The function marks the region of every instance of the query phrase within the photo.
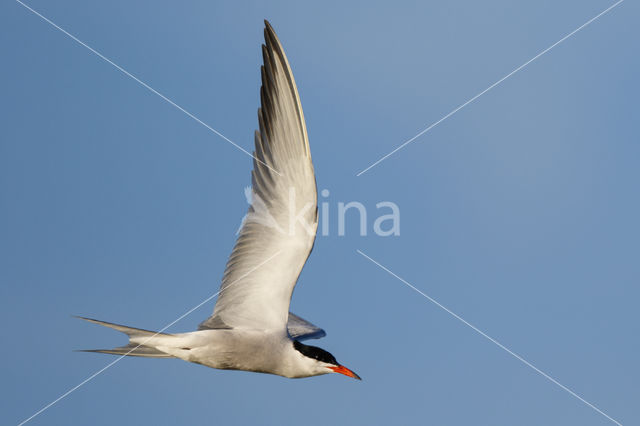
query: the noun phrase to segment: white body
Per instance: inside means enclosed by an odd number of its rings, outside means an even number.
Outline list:
[[[286,332],[251,330],[203,330],[194,332],[171,335],[159,335],[151,338],[147,337],[132,338],[130,342],[153,347],[176,358],[218,369],[240,370],[274,374],[290,378],[297,378],[330,373],[333,372],[322,365],[318,365],[316,361],[306,357],[293,348],[293,342]]]

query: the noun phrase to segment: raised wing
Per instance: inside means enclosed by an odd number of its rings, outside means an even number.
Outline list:
[[[260,131],[255,133],[255,147],[252,177],[252,202],[224,273],[220,293],[212,316],[202,324],[200,328],[225,328],[283,329],[287,326],[289,305],[294,286],[314,243],[317,226],[317,190],[303,113],[292,73],[280,43],[270,24],[265,21],[265,44],[262,48],[264,64],[262,68],[261,107],[258,111]]]

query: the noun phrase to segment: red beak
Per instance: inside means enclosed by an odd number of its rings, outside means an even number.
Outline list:
[[[328,367],[331,369],[336,373],[339,373],[358,380],[362,380],[358,375],[346,367],[341,365],[334,367]]]

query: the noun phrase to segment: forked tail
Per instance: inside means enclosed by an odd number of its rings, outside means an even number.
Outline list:
[[[111,349],[80,350],[83,352],[93,352],[120,355],[159,358],[173,358],[175,357],[159,350],[154,347],[145,345],[145,342],[159,336],[170,336],[169,334],[156,332],[140,329],[125,326],[84,317],[76,316],[79,318],[89,322],[111,328],[126,334],[130,340],[128,345]]]

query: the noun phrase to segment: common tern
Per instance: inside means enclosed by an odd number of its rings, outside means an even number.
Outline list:
[[[253,160],[251,205],[225,269],[213,314],[200,325],[197,331],[176,334],[158,333],[83,317],[79,318],[125,333],[130,338],[127,346],[89,351],[109,354],[157,358],[176,358],[218,369],[230,369],[274,374],[295,379],[336,372],[360,380],[358,375],[338,362],[333,355],[323,349],[301,343],[305,340],[325,337],[323,330],[289,311],[291,296],[300,273],[314,245],[318,223],[317,189],[304,117],[296,85],[289,64],[279,40],[269,22],[265,21],[260,97],[262,106],[258,110],[259,131],[255,131],[255,148]]]

